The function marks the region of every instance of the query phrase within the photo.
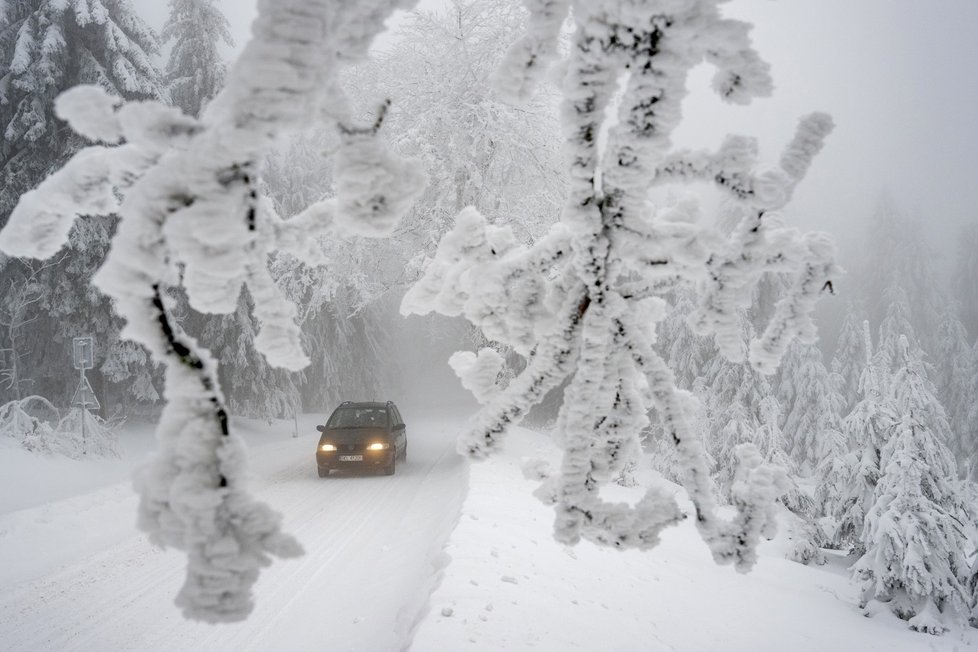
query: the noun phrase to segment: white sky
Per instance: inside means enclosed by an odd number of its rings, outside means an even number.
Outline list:
[[[958,225],[978,219],[978,184],[973,178],[978,170],[978,70],[978,0],[733,0],[723,8],[726,15],[754,23],[753,37],[760,55],[772,65],[776,88],[774,96],[745,108],[724,106],[708,91],[711,72],[704,67],[690,82],[691,94],[684,107],[686,118],[676,137],[677,144],[715,147],[728,131],[758,136],[771,163],[790,136],[800,115],[815,110],[831,112],[838,126],[789,209],[789,221],[830,231],[843,244],[871,214],[884,191],[901,207],[926,219],[932,239],[952,243]],[[255,14],[254,0],[222,0],[240,50]],[[162,25],[168,7],[159,0],[133,0],[137,9],[156,29]],[[423,0],[422,7],[438,7],[442,0]]]

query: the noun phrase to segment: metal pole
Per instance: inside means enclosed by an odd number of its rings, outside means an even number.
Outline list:
[[[297,409],[294,408],[293,412],[294,422],[294,429],[293,438],[298,438],[298,430]]]
[[[85,406],[87,397],[84,396],[84,392],[81,392],[82,394],[79,408],[80,412],[81,430],[83,451],[83,455],[87,455],[87,450],[85,418],[87,410]],[[80,371],[80,381],[79,390],[84,386],[85,376],[85,371],[83,367]]]

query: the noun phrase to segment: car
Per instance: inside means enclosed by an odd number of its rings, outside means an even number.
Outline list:
[[[398,409],[393,402],[357,402],[345,401],[335,409],[325,424],[316,426],[321,434],[316,452],[316,459],[319,477],[328,477],[331,470],[345,470],[371,468],[381,468],[386,475],[394,475],[398,461],[404,462],[407,458],[407,442],[406,427]]]

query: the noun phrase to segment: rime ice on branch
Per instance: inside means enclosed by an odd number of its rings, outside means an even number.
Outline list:
[[[687,420],[689,400],[654,347],[656,326],[668,313],[662,295],[679,288],[696,288],[699,301],[691,319],[699,332],[714,335],[723,354],[736,361],[748,358],[757,369],[770,373],[793,338],[813,338],[812,308],[835,272],[830,241],[821,234],[801,234],[781,226],[773,213],[786,204],[832,126],[829,116],[815,113],[803,119],[776,168],[759,169],[754,139],[730,136],[716,152],[671,151],[670,135],[678,124],[688,71],[705,59],[718,69],[713,88],[727,101],[743,103],[772,89],[767,67],[750,47],[747,24],[719,17],[717,0],[525,0],[530,12],[528,33],[512,48],[496,77],[497,90],[514,100],[524,99],[556,55],[560,27],[573,3],[574,30],[563,85],[562,117],[570,188],[560,223],[532,248],[519,247],[510,231],[490,225],[472,208],[462,212],[421,280],[404,298],[403,313],[464,315],[491,337],[529,357],[526,369],[505,388],[492,393],[459,442],[461,451],[476,458],[492,453],[506,431],[552,388],[569,378],[557,429],[564,454],[560,474],[538,493],[556,503],[556,539],[573,544],[582,537],[619,547],[654,547],[661,529],[683,518],[674,498],[654,489],[634,507],[602,502],[599,489],[622,469],[652,406],[675,444],[701,533],[718,562],[731,562],[744,571],[754,563],[756,542],[772,525],[773,500],[786,489],[783,471],[762,464],[755,448],[745,445],[736,452],[741,464],[731,492],[737,513],[730,522],[718,518],[703,447]],[[681,211],[656,210],[646,198],[652,186],[710,179],[743,205],[747,216],[729,239],[685,218]],[[752,290],[765,272],[778,272],[794,279],[763,334],[745,351],[740,335],[737,310],[749,304]],[[598,137],[621,79],[624,85],[616,123],[609,128],[605,151],[599,151]],[[466,370],[465,385],[474,385]]]
[[[280,531],[280,516],[245,493],[243,447],[230,429],[213,359],[179,328],[169,311],[167,289],[183,281],[191,306],[204,313],[233,312],[243,285],[251,292],[262,327],[255,344],[273,366],[298,370],[307,364],[294,319],[295,309],[276,288],[267,266],[270,251],[285,251],[312,265],[319,262],[309,242],[338,228],[378,236],[390,230],[424,184],[418,171],[388,153],[377,136],[382,118],[365,127],[352,124],[338,77],[342,67],[363,56],[393,9],[413,3],[394,0],[370,0],[354,3],[319,0],[265,0],[261,4],[253,35],[222,92],[199,121],[153,101],[122,104],[97,87],[78,87],[61,95],[56,110],[78,133],[108,144],[84,149],[37,188],[24,196],[0,237],[0,248],[12,255],[45,258],[62,248],[75,217],[119,212],[121,222],[109,256],[95,278],[99,288],[115,299],[117,312],[127,321],[125,335],[146,346],[156,360],[166,363],[166,407],[159,426],[160,451],[153,463],[137,477],[141,526],[156,543],[188,551],[187,581],[176,600],[188,617],[214,622],[243,619],[252,609],[252,586],[271,556],[287,557],[302,553],[297,541]],[[259,160],[274,138],[314,120],[335,124],[341,134],[337,194],[288,221],[280,220],[257,194]]]

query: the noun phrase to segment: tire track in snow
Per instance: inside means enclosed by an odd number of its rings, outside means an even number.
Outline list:
[[[464,465],[450,454],[454,447],[454,427],[430,428],[431,437],[413,436],[409,461],[399,466],[396,476],[317,478],[313,459],[314,441],[307,437],[263,446],[252,462],[251,490],[284,514],[286,528],[303,543],[307,555],[297,560],[278,561],[264,571],[256,589],[256,612],[244,623],[214,626],[184,621],[171,602],[183,580],[185,559],[180,552],[155,550],[133,527],[131,536],[93,555],[84,554],[34,580],[5,591],[0,598],[0,643],[9,650],[98,650],[121,649],[159,650],[228,649],[397,649],[407,645],[409,633],[426,604],[436,569],[431,558],[439,553],[455,521],[465,488]],[[134,520],[131,501],[123,501],[116,516]]]

